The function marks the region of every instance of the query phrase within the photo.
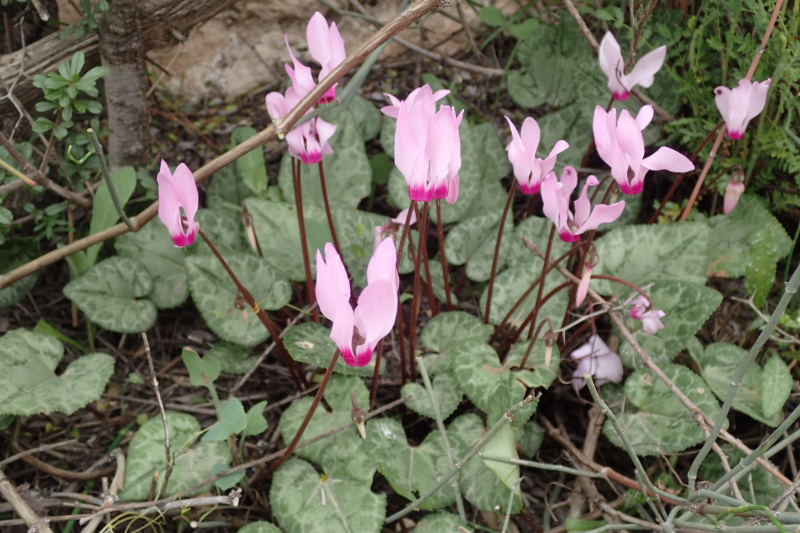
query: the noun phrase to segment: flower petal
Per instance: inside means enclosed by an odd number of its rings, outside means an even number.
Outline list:
[[[642,161],[642,165],[651,170],[668,170],[672,172],[680,172],[684,173],[693,170],[695,167],[691,160],[673,149],[666,147],[661,147],[653,154],[649,156]]]
[[[389,334],[394,327],[398,308],[397,288],[393,279],[381,278],[370,283],[360,294],[355,312],[355,323],[361,335],[365,337],[366,341],[374,344]]]
[[[620,216],[624,210],[625,204],[624,200],[611,205],[600,204],[595,206],[591,214],[588,218],[579,228],[574,234],[579,235],[587,231],[594,230],[598,228],[600,224],[613,222]]]
[[[355,322],[354,317],[354,313],[348,301],[340,301],[337,306],[335,313],[336,318],[333,322],[331,330],[330,337],[335,343],[339,349],[346,364],[350,366],[355,366],[356,362],[352,349],[353,337],[353,329]]]
[[[388,278],[397,280],[396,259],[397,254],[394,242],[391,237],[387,237],[378,245],[369,262],[367,268],[367,281],[368,285],[382,278]]]
[[[661,46],[641,58],[627,75],[627,80],[629,84],[629,89],[636,85],[639,85],[646,88],[651,86],[654,80],[654,75],[662,67],[666,54],[666,46]]]

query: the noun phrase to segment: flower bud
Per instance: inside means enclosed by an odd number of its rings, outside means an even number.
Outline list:
[[[546,331],[543,337],[545,342],[545,367],[549,368],[550,363],[552,355],[552,349],[557,339],[557,334],[552,331]]]
[[[724,197],[724,204],[723,208],[724,214],[729,214],[735,207],[740,197],[743,193],[745,188],[743,183],[744,179],[744,174],[740,169],[736,169],[733,173],[731,178],[727,185]]]

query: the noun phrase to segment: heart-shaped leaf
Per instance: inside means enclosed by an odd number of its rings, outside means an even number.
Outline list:
[[[761,308],[775,280],[777,265],[777,246],[773,235],[768,228],[764,228],[756,234],[748,253],[747,264],[745,270],[745,283],[748,295],[753,296],[753,306]]]
[[[337,478],[355,480],[370,483],[376,470],[376,463],[367,459],[367,448],[354,426],[347,430],[339,432],[323,440],[296,450],[295,455],[319,463],[327,475]],[[358,377],[333,374],[324,395],[325,399],[333,410],[329,413],[321,406],[317,408],[301,439],[307,440],[327,432],[350,422],[352,409],[350,394],[355,392],[358,405],[363,409],[369,406],[369,392]],[[312,398],[301,398],[296,400],[283,413],[280,420],[280,431],[287,445],[293,438],[308,412],[313,400]]]
[[[330,328],[311,322],[308,322],[293,326],[286,331],[283,338],[284,343],[293,359],[300,362],[315,365],[321,368],[327,368],[336,349],[336,345],[330,338]],[[375,357],[368,365],[361,367],[350,367],[340,358],[334,367],[334,372],[346,375],[353,375],[365,377],[372,377],[375,369]],[[382,359],[380,374],[385,370],[385,359]]]
[[[486,445],[483,450],[486,455],[502,457],[510,459],[519,459],[515,443],[515,432],[510,425],[504,425]],[[519,493],[519,487],[517,484],[520,478],[519,465],[511,464],[487,459],[483,458],[485,465],[489,467],[508,488]]]
[[[99,399],[114,370],[114,359],[106,354],[95,353],[83,356],[71,362],[59,377],[55,371],[64,354],[63,345],[56,339],[50,336],[17,328],[0,337],[0,366],[3,370],[0,377],[0,414],[26,415],[47,414],[58,411],[69,415],[91,402]]]
[[[244,154],[237,158],[234,164],[234,168],[238,176],[247,187],[253,192],[257,194],[267,189],[267,172],[262,148],[258,148]],[[231,141],[230,146],[232,148],[255,136],[258,132],[254,128],[247,126],[240,126],[233,129],[231,133]]]
[[[0,277],[36,258],[40,255],[39,242],[33,238],[9,239],[0,245]],[[8,307],[22,300],[25,296],[34,286],[39,278],[40,270],[33,273],[10,285],[0,290],[0,308]]]
[[[188,297],[189,291],[185,266],[185,254],[183,250],[174,246],[168,231],[159,221],[145,226],[137,232],[133,232],[121,235],[115,241],[115,246],[118,256],[132,258],[147,258],[142,264],[152,276],[153,290],[148,297],[158,309],[168,309],[176,307],[185,302]]]
[[[445,241],[445,251],[449,263],[455,265],[467,264],[467,276],[474,281],[481,282],[489,279],[491,272],[502,212],[497,211],[462,221],[449,232]],[[506,217],[498,258],[497,272],[501,271],[505,264],[513,246],[512,237],[514,229],[512,218]]]
[[[108,330],[123,333],[138,333],[149,330],[155,323],[157,312],[155,305],[145,298],[151,293],[153,286],[152,278],[145,266],[135,259],[116,256],[100,262],[85,272],[81,277],[74,279],[64,286],[63,292],[91,321]]]
[[[251,352],[250,348],[228,342],[222,341],[213,346],[204,356],[204,360],[214,360],[218,362],[222,371],[234,374],[242,375],[251,370],[259,358],[258,356],[250,356]]]
[[[262,414],[267,404],[266,400],[253,405],[246,415],[246,426],[243,433],[246,436],[256,436],[262,434],[268,427],[268,423]]]
[[[239,179],[236,173],[234,164],[229,164],[217,171],[212,177],[206,191],[206,204],[209,209],[223,209],[226,203],[238,206],[244,200],[253,194],[244,181]]]
[[[432,378],[432,388],[434,397],[443,421],[447,419],[457,408],[462,400],[462,394],[455,379],[450,372],[440,372]],[[414,395],[406,404],[410,409],[424,416],[435,419],[435,412],[428,392],[424,386],[415,382],[405,384],[401,389],[401,396]]]
[[[246,320],[241,311],[234,306],[239,291],[215,256],[198,255],[187,258],[187,272],[193,300],[209,328],[220,337],[227,341],[246,346],[253,346],[269,338],[269,333],[249,306],[244,309]],[[238,254],[226,257],[226,261],[237,277],[247,288],[261,309],[276,310],[287,304],[291,297],[291,285],[274,268],[270,267],[264,259],[249,255]]]
[[[196,215],[196,219],[204,233],[225,258],[233,254],[250,254],[254,253],[244,239],[243,234],[243,226],[237,213],[228,209],[222,208],[218,209],[199,209]],[[196,236],[194,245],[190,247],[192,254],[199,255],[213,255],[212,251],[202,238]]]
[[[480,319],[471,314],[459,311],[441,313],[427,322],[419,338],[426,349],[447,357],[454,347],[461,343],[472,341],[479,343],[487,343],[494,327],[482,323]],[[437,373],[429,364],[428,369],[431,374]]]
[[[182,359],[189,373],[190,383],[194,386],[212,387],[221,372],[220,364],[215,360],[207,358],[202,358],[193,350],[189,348],[184,348],[182,352]]]
[[[791,392],[793,381],[790,369],[778,355],[773,355],[767,362],[764,368],[763,381],[763,386],[762,409],[765,415],[769,417],[774,415],[782,410]]]
[[[220,419],[208,429],[208,431],[202,436],[202,441],[226,441],[231,435],[235,435],[243,431],[247,425],[247,416],[240,401],[236,398],[232,398],[223,405],[220,415]]]
[[[386,514],[386,496],[370,493],[369,484],[359,481],[352,481],[319,474],[310,464],[299,459],[289,459],[274,473],[270,495],[270,502],[274,514],[284,531],[288,533],[380,533]]]
[[[170,438],[170,451],[173,456],[172,463],[173,467],[164,496],[168,497],[194,486],[213,476],[213,470],[216,465],[228,465],[232,458],[228,444],[224,442],[202,442],[192,447],[200,433],[200,425],[194,417],[189,414],[166,412]],[[141,501],[147,499],[154,474],[158,471],[158,481],[156,485],[156,492],[160,491],[164,481],[166,468],[164,427],[161,417],[154,417],[143,424],[135,434],[131,441],[128,449],[125,482],[119,498],[125,501]],[[200,488],[189,495],[196,494],[208,489]]]

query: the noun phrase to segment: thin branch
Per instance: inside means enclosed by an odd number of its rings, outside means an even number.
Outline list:
[[[40,533],[53,533],[48,524],[49,520],[46,518],[40,518],[31,508],[24,498],[19,495],[11,481],[7,478],[2,470],[0,470],[0,493],[12,506],[16,512],[30,529],[29,531],[34,531]]]
[[[168,482],[172,471],[172,459],[170,449],[169,429],[166,417],[164,406],[162,401],[150,350],[147,334],[144,331],[141,335],[143,342],[146,355],[151,374],[151,384],[155,392],[163,424],[165,436],[165,453],[166,467],[165,474],[161,489],[158,494],[157,499],[166,491]]]

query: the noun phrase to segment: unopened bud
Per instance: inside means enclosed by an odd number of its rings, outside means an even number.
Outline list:
[[[360,435],[362,439],[366,439],[365,424],[366,416],[363,410],[358,406],[355,393],[351,393],[351,401],[353,408],[351,414],[351,418],[356,425]]]
[[[548,369],[551,361],[553,345],[554,345],[557,339],[557,334],[552,331],[546,331],[543,336],[545,343],[545,367]]]
[[[744,174],[739,168],[733,172],[732,176],[727,185],[724,197],[724,204],[723,208],[724,214],[729,214],[734,209],[745,189],[743,181],[744,181]]]
[[[249,325],[249,318],[247,312],[247,304],[246,299],[240,295],[235,298],[234,303],[234,307],[239,310],[245,323]]]
[[[254,232],[252,215],[247,211],[245,210],[241,215],[240,219],[246,230],[248,241],[252,249],[258,251],[258,246],[256,240],[255,232]]]

